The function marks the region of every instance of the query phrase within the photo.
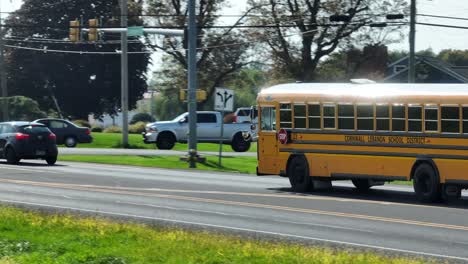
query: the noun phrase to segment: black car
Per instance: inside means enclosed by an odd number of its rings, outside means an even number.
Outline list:
[[[41,123],[45,125],[56,135],[57,139],[57,144],[63,144],[68,147],[75,147],[77,143],[91,143],[93,139],[90,132],[90,129],[85,127],[79,127],[72,123],[66,120],[60,119],[56,119],[49,118],[45,119],[39,119],[32,122]]]
[[[25,122],[5,122],[0,124],[0,158],[6,159],[8,164],[17,164],[22,159],[45,159],[49,165],[55,164],[57,159],[58,151],[56,143],[56,137],[44,124]]]

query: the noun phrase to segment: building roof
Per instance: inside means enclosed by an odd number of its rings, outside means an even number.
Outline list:
[[[261,90],[258,96],[258,102],[270,102],[274,101],[285,102],[304,102],[357,103],[392,103],[447,104],[468,104],[468,84],[398,84],[384,83],[364,84],[342,83],[292,83],[278,85]]]
[[[423,62],[437,69],[442,72],[463,83],[468,83],[468,66],[466,67],[454,66],[439,59],[430,56],[426,56],[416,55],[416,63]],[[385,78],[384,81],[389,81],[402,74],[407,75],[409,69],[405,67],[405,69],[395,73]],[[391,64],[387,67],[393,67],[399,65],[403,65],[401,64],[407,65],[406,61],[410,58],[407,56]],[[456,69],[459,68],[466,68],[466,72],[464,69]]]

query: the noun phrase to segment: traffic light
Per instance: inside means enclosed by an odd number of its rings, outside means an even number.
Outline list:
[[[331,15],[329,18],[331,22],[349,22],[351,21],[351,17],[348,15]]]
[[[69,38],[71,42],[78,42],[80,39],[80,24],[79,20],[73,20],[75,21],[70,21],[70,27]]]
[[[97,41],[98,39],[98,28],[97,30],[98,24],[98,19],[89,19],[88,22],[89,25],[88,38],[89,41]]]
[[[207,93],[205,90],[197,89],[196,92],[196,101],[198,102],[202,102],[206,100],[207,98]],[[179,99],[182,101],[188,101],[188,90],[186,89],[181,89],[179,93]]]
[[[386,15],[386,18],[389,20],[391,20],[404,19],[404,15],[402,14],[390,14]]]

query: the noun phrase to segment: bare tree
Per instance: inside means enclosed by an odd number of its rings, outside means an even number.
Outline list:
[[[269,27],[257,30],[251,37],[266,44],[269,49],[274,69],[279,76],[301,81],[314,81],[317,67],[322,58],[327,56],[336,50],[342,45],[363,46],[367,44],[380,44],[395,32],[395,28],[381,29],[377,32],[368,30],[369,24],[385,19],[385,14],[396,12],[402,13],[408,8],[405,0],[388,1],[380,0],[249,0],[249,7],[256,7],[253,12],[256,16],[250,19],[252,25],[265,25]],[[338,15],[342,19],[338,22],[331,22],[329,17]]]
[[[248,44],[240,31],[236,28],[246,17],[240,17],[237,22],[229,26],[221,28],[214,27],[219,20],[219,15],[222,8],[226,5],[225,0],[201,0],[197,2],[197,25],[198,29],[197,44],[197,56],[198,78],[199,88],[206,90],[210,97],[213,93],[215,87],[222,85],[229,76],[248,64],[247,57]],[[159,80],[159,85],[165,88],[165,92],[172,94],[180,89],[186,89],[187,85],[185,76],[187,67],[186,52],[184,42],[181,38],[169,37],[165,37],[162,43],[153,42],[153,47],[157,50],[163,51],[165,55],[163,58],[163,70],[156,76]],[[149,25],[168,28],[186,28],[187,24],[187,8],[186,1],[176,0],[148,0],[148,12],[155,15],[148,21]]]

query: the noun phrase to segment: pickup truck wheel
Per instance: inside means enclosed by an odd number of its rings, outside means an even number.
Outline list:
[[[165,150],[169,150],[173,148],[176,140],[174,135],[171,133],[161,133],[158,137],[156,143],[157,148],[160,149]]]
[[[247,142],[242,135],[242,133],[237,133],[234,137],[231,144],[232,149],[237,152],[245,152],[249,150],[251,143],[248,139]]]

